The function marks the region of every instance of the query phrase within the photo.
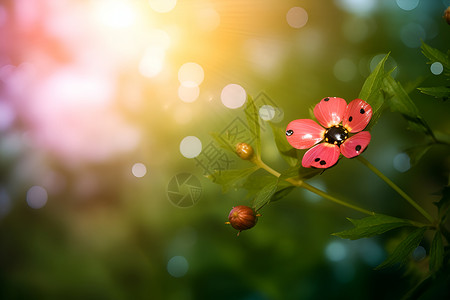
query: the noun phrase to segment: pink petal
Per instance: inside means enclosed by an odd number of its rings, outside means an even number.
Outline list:
[[[341,152],[344,156],[348,158],[352,158],[357,156],[361,154],[366,148],[370,142],[371,138],[371,136],[370,132],[366,131],[362,131],[347,139],[340,147]]]
[[[347,103],[344,99],[336,97],[328,97],[323,99],[315,106],[314,110],[314,114],[320,124],[326,128],[329,128],[335,125],[337,125],[341,122],[347,107]]]
[[[307,151],[303,157],[302,162],[302,166],[307,168],[311,167],[320,168],[328,168],[334,165],[338,160],[340,153],[339,146],[327,143],[321,143]]]
[[[314,121],[310,119],[300,119],[292,121],[288,125],[286,131],[286,137],[291,146],[298,149],[306,149],[316,144],[322,140],[324,136],[325,129],[318,124]]]
[[[366,127],[370,120],[372,115],[372,109],[370,105],[366,102],[360,99],[356,99],[351,101],[347,107],[344,117],[343,122],[343,126],[346,127],[349,132],[353,133],[358,132],[362,130]]]

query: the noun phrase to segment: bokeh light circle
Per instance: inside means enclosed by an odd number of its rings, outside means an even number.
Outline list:
[[[201,84],[203,82],[204,78],[204,71],[202,67],[198,64],[193,62],[189,62],[184,64],[179,68],[178,75],[179,82],[183,85],[188,87],[197,86]]]
[[[334,74],[337,79],[344,82],[348,82],[352,80],[355,76],[357,72],[357,68],[354,62],[349,59],[345,58],[343,58],[336,62],[333,69]]]
[[[412,255],[413,260],[418,261],[419,261],[423,260],[426,256],[427,255],[426,250],[424,247],[419,245],[413,250]]]
[[[167,270],[170,275],[177,278],[182,277],[186,274],[189,268],[189,266],[188,262],[185,257],[181,256],[174,256],[168,261],[167,266]]]
[[[159,13],[165,13],[169,12],[174,9],[177,3],[177,0],[149,0],[150,7],[155,11]]]
[[[410,161],[410,157],[405,153],[400,153],[396,155],[393,160],[393,165],[396,170],[400,172],[405,172],[409,170],[411,166]]]
[[[414,9],[418,6],[419,2],[419,0],[396,0],[396,2],[399,8],[403,9],[401,10],[409,11]]]
[[[228,85],[224,87],[221,93],[221,100],[222,102],[227,108],[234,109],[238,108],[244,105],[246,101],[247,97],[247,95],[245,89],[241,86],[237,84],[228,84]]]
[[[210,7],[206,7],[198,10],[197,23],[200,29],[207,32],[210,32],[216,29],[220,24],[220,16],[219,14],[214,8]]]
[[[293,7],[287,12],[286,17],[287,22],[291,27],[296,28],[300,28],[306,25],[306,24],[308,20],[308,15],[306,11],[306,10],[301,7]]]
[[[145,176],[147,172],[147,170],[146,166],[142,163],[135,163],[132,167],[132,174],[136,177],[140,178]]]
[[[433,62],[435,63],[432,63],[430,67],[430,72],[431,70],[432,74],[436,75],[440,75],[443,71],[444,68],[443,67],[442,63],[438,62]]]
[[[201,140],[194,136],[188,136],[184,138],[183,139],[180,144],[180,151],[183,156],[187,158],[194,158],[198,156],[201,153],[202,149],[202,145]]]
[[[259,112],[259,116],[265,121],[271,121],[275,116],[276,112],[275,108],[270,105],[264,105],[260,107]]]
[[[3,101],[0,101],[0,130],[5,130],[9,128],[13,123],[16,117],[16,113],[10,105]]]
[[[421,41],[426,39],[426,32],[422,25],[415,23],[411,22],[402,27],[400,31],[400,37],[402,41],[407,47],[412,48],[417,48],[421,46]]]
[[[178,95],[179,97],[183,102],[190,103],[194,102],[199,96],[200,90],[198,86],[197,85],[193,86],[190,86],[180,85],[178,91]]]
[[[335,262],[344,260],[347,256],[348,255],[348,251],[346,247],[342,242],[338,241],[334,241],[330,243],[329,243],[325,249],[325,254],[328,259]]]
[[[374,11],[376,7],[377,3],[377,0],[335,0],[336,5],[342,9],[351,13],[357,14],[360,15],[367,15]]]
[[[47,202],[48,198],[48,196],[47,192],[43,187],[39,186],[32,186],[27,192],[26,199],[28,206],[35,209],[39,209],[45,206]]]

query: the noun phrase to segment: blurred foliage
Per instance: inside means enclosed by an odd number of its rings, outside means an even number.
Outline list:
[[[220,91],[228,82],[240,83],[251,96],[266,95],[284,112],[282,121],[261,127],[261,157],[286,176],[291,176],[303,152],[287,148],[280,136],[288,120],[309,117],[308,109],[324,96],[339,95],[349,100],[357,97],[366,79],[373,70],[369,67],[375,56],[390,53],[385,62],[388,87],[406,90],[400,100],[413,102],[415,119],[400,106],[380,113],[372,132],[372,142],[364,155],[416,199],[428,210],[445,222],[448,214],[448,188],[441,192],[448,183],[450,160],[445,138],[449,133],[448,66],[442,58],[448,47],[450,28],[441,17],[449,1],[421,1],[418,7],[410,11],[400,10],[394,1],[376,1],[376,9],[360,12],[343,8],[344,1],[252,1],[208,1],[220,13],[221,25],[213,33],[195,30],[197,12],[206,6],[205,1],[178,1],[176,9],[166,15],[147,12],[148,1],[134,1],[145,20],[142,37],[121,29],[89,28],[91,11],[84,7],[94,1],[44,1],[33,6],[26,1],[5,0],[0,3],[0,256],[0,299],[302,299],[400,299],[409,290],[411,298],[448,299],[449,279],[448,258],[448,242],[428,230],[420,243],[430,256],[410,260],[405,268],[373,271],[407,236],[408,228],[393,228],[382,235],[353,241],[340,239],[330,234],[350,230],[346,217],[360,221],[362,215],[319,199],[310,192],[276,184],[265,174],[235,156],[225,174],[233,169],[248,168],[249,177],[227,186],[227,194],[203,176],[205,172],[194,159],[187,159],[180,154],[179,145],[183,137],[194,134],[201,139],[204,147],[215,140],[208,135],[213,131],[220,132],[236,117],[247,119],[244,109],[228,110],[220,102]],[[33,104],[34,97],[46,78],[66,67],[81,62],[113,78],[112,102],[106,111],[87,105],[80,122],[64,127],[64,122],[75,120],[79,111],[73,106],[44,133],[65,145],[59,149],[77,150],[75,144],[94,151],[107,140],[121,151],[103,147],[114,154],[103,159],[88,159],[81,155],[72,160],[45,144],[32,139],[40,120],[49,120],[51,115],[29,110],[45,104]],[[348,160],[322,174],[302,174],[311,184],[384,214],[421,221],[420,216],[380,180],[353,160]],[[142,48],[128,57],[126,47],[145,40],[152,26],[165,29],[176,37],[166,54],[167,72],[156,78],[146,78],[137,72]],[[236,237],[236,232],[224,223],[231,207],[240,204],[252,205],[252,198],[263,189],[260,199],[263,204],[267,195],[285,197],[265,207],[256,227]],[[177,207],[168,200],[167,185],[174,175],[188,171],[200,179],[202,190],[200,201],[190,209]],[[178,65],[194,60],[205,68],[205,76],[199,99],[190,104],[178,100]],[[305,28],[295,29],[286,25],[286,11],[300,4],[309,14]],[[47,187],[48,200],[44,208],[34,209],[27,204],[27,190],[36,185]],[[130,133],[112,125],[118,116],[128,125],[138,128],[141,138],[136,147],[125,147]],[[342,59],[351,62],[355,72],[349,81],[336,75],[336,62]],[[405,150],[410,156],[411,169],[403,172],[394,168],[393,159]],[[179,278],[168,272],[169,263],[174,256],[186,258],[188,269],[178,269]],[[421,25],[412,38],[417,45],[410,48],[403,39],[410,23]],[[135,162],[143,162],[149,171],[142,179],[132,175],[131,168]],[[441,61],[446,72],[441,75],[431,75],[427,63]],[[8,114],[4,104],[10,105],[15,119],[6,127]],[[61,129],[85,129],[75,137]],[[374,101],[390,90],[385,89],[374,94]],[[421,132],[405,130],[410,123]],[[67,94],[77,94],[78,90],[68,88]],[[104,119],[111,111],[115,112],[113,119]],[[58,93],[52,90],[42,100]],[[242,185],[248,192],[233,189]],[[91,140],[82,138],[97,132]],[[261,180],[246,180],[258,175]],[[90,121],[94,126],[82,127]]]

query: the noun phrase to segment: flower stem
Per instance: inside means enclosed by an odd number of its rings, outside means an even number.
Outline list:
[[[357,206],[338,199],[312,186],[305,182],[301,181],[301,185],[298,185],[314,193],[338,204],[352,209],[363,213],[369,215],[375,215],[375,212],[369,211],[365,209],[361,208]]]
[[[368,161],[363,157],[361,156],[357,156],[358,160],[371,170],[373,172],[384,181],[392,188],[401,196],[406,200],[430,222],[433,223],[435,222],[431,215],[425,211],[422,207],[409,196],[400,188],[388,178],[380,171],[376,168]]]
[[[321,190],[320,190],[313,186],[301,180],[296,180],[293,178],[287,178],[285,180],[296,186],[304,188],[309,191],[329,200],[338,204],[352,209],[363,213],[369,215],[375,215],[375,212],[370,211],[336,198]],[[280,177],[282,175],[267,165],[259,158],[256,158],[252,160],[256,165],[270,173],[276,177]]]

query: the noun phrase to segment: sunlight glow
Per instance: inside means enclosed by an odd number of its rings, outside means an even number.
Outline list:
[[[194,102],[199,96],[200,90],[198,86],[197,85],[191,86],[180,85],[178,91],[178,95],[180,99],[184,102],[189,103]]]
[[[220,24],[220,16],[218,12],[213,8],[211,7],[206,7],[204,8],[199,8],[197,18],[197,23],[200,29],[206,32],[210,32],[216,29]]]
[[[202,67],[198,64],[193,62],[189,62],[184,64],[179,68],[178,74],[178,78],[180,82],[183,86],[190,87],[198,86],[199,85],[203,82],[204,78],[204,71]]]
[[[163,48],[158,46],[149,46],[146,50],[139,64],[139,70],[142,75],[149,78],[152,78],[158,75],[162,70],[164,65],[165,57],[165,52]]]
[[[98,1],[92,2],[95,4],[94,9],[96,15],[100,22],[105,25],[110,27],[117,28],[123,28],[131,26],[135,22],[136,14],[128,1],[115,0],[113,1],[109,0],[105,0],[101,1],[97,0]]]
[[[177,105],[176,109],[175,109],[173,117],[176,123],[180,125],[184,125],[188,123],[192,120],[192,115],[193,117],[192,111],[188,106],[184,105]]]
[[[177,3],[177,0],[149,0],[150,7],[155,11],[159,13],[165,13],[169,12],[174,9]]]

